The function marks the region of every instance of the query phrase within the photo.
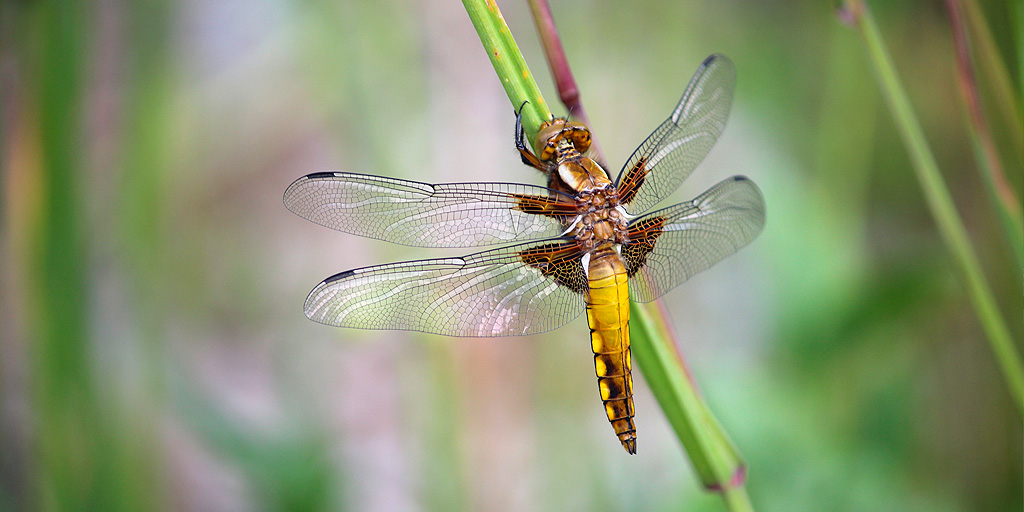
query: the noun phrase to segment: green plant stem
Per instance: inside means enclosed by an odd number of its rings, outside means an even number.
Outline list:
[[[744,487],[738,486],[736,487],[727,488],[722,491],[723,496],[730,511],[737,512],[753,512],[754,508]]]
[[[911,158],[915,171],[941,235],[965,278],[969,294],[1002,372],[1012,398],[1020,413],[1024,416],[1024,369],[1007,327],[1000,314],[990,289],[984,278],[980,265],[968,239],[964,225],[959,217],[930,150],[886,49],[877,26],[866,5],[860,0],[849,0],[844,9],[861,33],[871,62],[875,68],[881,89]]]
[[[535,139],[541,123],[551,118],[551,113],[524,59],[497,6],[493,1],[475,0],[463,0],[464,5],[497,74],[514,108],[519,109],[523,104],[522,117],[523,125],[527,140],[531,141]]]
[[[991,143],[991,139],[986,139],[976,128],[972,123],[968,123],[970,138],[986,189],[992,201],[1018,268],[1024,270],[1024,227],[1020,206],[1007,182],[997,178],[1004,178],[998,171],[998,158]]]
[[[54,2],[41,2],[37,11],[37,29],[41,35],[40,49],[34,59],[39,78],[33,92],[38,93],[39,143],[43,149],[39,170],[44,188],[40,197],[40,220],[34,231],[36,247],[32,258],[35,301],[32,348],[33,363],[32,376],[35,422],[34,450],[38,457],[33,468],[40,495],[36,504],[39,509],[86,510],[89,506],[110,505],[113,483],[99,474],[110,466],[95,467],[94,462],[103,461],[104,431],[97,416],[98,398],[89,365],[90,357],[86,310],[87,282],[83,263],[87,260],[82,228],[82,206],[77,185],[82,172],[77,161],[79,136],[75,131],[80,120],[83,76],[79,49],[85,39],[83,28],[67,21],[82,11],[64,12],[69,6]]]
[[[707,406],[689,375],[669,338],[659,333],[659,326],[666,324],[656,309],[643,304],[631,303],[631,344],[633,356],[648,385],[684,447],[696,472],[707,489],[722,492],[729,502],[728,492],[742,488],[746,469],[734,445]]]
[[[1014,37],[1018,69],[1018,95],[1017,97],[1018,105],[1024,104],[1024,5],[1021,1],[1007,2],[1007,7],[1011,21],[1012,32]]]

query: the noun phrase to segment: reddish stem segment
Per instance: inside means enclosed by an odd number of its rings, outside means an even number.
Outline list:
[[[570,118],[589,126],[590,122],[582,103],[578,87],[574,78],[558,34],[547,0],[528,0],[545,54],[561,100],[568,110]],[[603,154],[595,140],[591,145],[590,155],[598,161],[604,162]]]
[[[989,164],[987,168],[999,199],[1014,218],[1020,218],[1021,206],[1006,178],[981,104],[961,6],[957,0],[946,0],[946,6],[949,16],[955,45],[958,71],[958,80],[969,115],[970,121],[978,135],[981,150]]]

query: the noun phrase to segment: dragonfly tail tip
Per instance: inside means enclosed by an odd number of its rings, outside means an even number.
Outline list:
[[[626,439],[620,440],[623,446],[630,455],[636,455],[636,441],[635,437],[630,439]]]

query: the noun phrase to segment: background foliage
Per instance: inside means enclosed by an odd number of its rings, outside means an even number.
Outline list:
[[[406,333],[332,329],[308,322],[300,311],[305,294],[318,280],[341,270],[384,261],[459,253],[402,248],[326,230],[289,214],[280,203],[284,187],[301,174],[334,168],[431,182],[496,180],[541,183],[536,172],[519,164],[512,142],[513,114],[461,5],[454,2],[235,1],[139,2],[100,0],[85,4],[56,1],[0,4],[0,91],[3,107],[0,258],[0,509],[363,510],[722,510],[719,499],[703,494],[641,377],[637,379],[638,456],[625,456],[600,411],[583,319],[547,335],[527,338],[458,340]],[[668,113],[702,58],[716,51],[731,56],[740,73],[732,117],[722,140],[674,198],[689,199],[730,174],[747,174],[763,188],[770,212],[766,230],[753,245],[669,294],[665,300],[693,374],[750,465],[749,490],[757,510],[844,510],[1014,511],[1022,509],[1021,423],[918,187],[855,33],[840,23],[828,2],[565,2],[552,6],[596,134],[613,170]],[[1015,339],[1023,338],[1021,280],[983,187],[968,138],[946,13],[938,1],[871,4]],[[982,2],[999,50],[1020,92],[1020,2]],[[502,2],[503,12],[550,104],[554,95],[525,3]],[[992,122],[1019,198],[1023,165],[1002,125]]]

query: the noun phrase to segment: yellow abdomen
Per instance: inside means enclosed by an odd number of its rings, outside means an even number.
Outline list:
[[[625,449],[631,454],[635,454],[636,445],[632,391],[629,328],[629,299],[626,269],[619,254],[609,244],[592,252],[588,267],[589,292],[586,305],[596,372],[601,396],[608,419]]]

